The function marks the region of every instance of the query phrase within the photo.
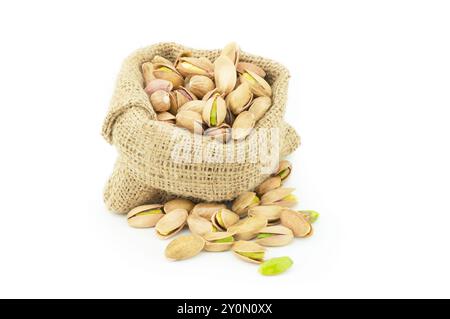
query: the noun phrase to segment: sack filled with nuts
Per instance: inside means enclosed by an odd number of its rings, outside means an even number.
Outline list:
[[[289,74],[288,70],[277,62],[241,51],[235,43],[228,44],[223,50],[196,50],[173,43],[160,43],[136,51],[124,61],[103,127],[102,133],[106,140],[116,146],[119,154],[112,175],[105,186],[104,199],[108,209],[122,214],[137,206],[160,202],[173,197],[189,198],[195,201],[223,201],[232,200],[245,191],[255,190],[277,167],[280,159],[294,151],[301,144],[298,135],[283,119],[286,104]]]

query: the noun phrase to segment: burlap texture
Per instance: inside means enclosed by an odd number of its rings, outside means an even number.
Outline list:
[[[115,212],[124,213],[141,204],[159,202],[174,196],[182,196],[198,201],[218,201],[231,200],[244,191],[252,190],[268,176],[260,169],[268,163],[259,160],[252,135],[239,143],[223,144],[206,137],[199,137],[202,152],[228,154],[232,153],[239,158],[245,158],[244,162],[214,163],[203,161],[196,163],[181,163],[174,161],[171,155],[179,140],[173,140],[174,133],[182,139],[187,137],[193,152],[199,151],[199,145],[192,142],[192,133],[180,128],[166,125],[156,120],[156,116],[148,97],[143,88],[143,79],[141,71],[142,63],[149,61],[156,55],[161,55],[173,61],[181,51],[190,50],[196,56],[206,56],[213,61],[219,55],[220,50],[205,51],[192,49],[173,43],[160,43],[136,51],[124,61],[120,72],[107,116],[104,122],[102,133],[106,140],[116,146],[119,154],[113,173],[106,185],[104,193],[104,199],[108,209]],[[273,105],[262,119],[257,123],[256,128],[279,128],[281,137],[279,149],[275,148],[269,156],[278,158],[288,155],[299,146],[300,140],[294,129],[284,122],[283,118],[287,96],[289,73],[287,69],[274,61],[242,52],[240,60],[254,63],[262,67],[267,73],[267,79],[273,90]],[[266,130],[269,136],[271,130]]]

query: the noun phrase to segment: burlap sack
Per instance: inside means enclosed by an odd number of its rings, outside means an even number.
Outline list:
[[[231,200],[244,191],[252,190],[262,182],[269,174],[262,169],[267,163],[267,159],[260,158],[255,147],[258,143],[251,135],[239,143],[223,144],[206,137],[198,136],[196,144],[192,139],[193,134],[183,129],[156,121],[156,116],[148,97],[143,89],[143,79],[141,71],[141,64],[152,59],[157,54],[174,61],[177,55],[184,50],[191,50],[195,56],[206,56],[213,61],[219,55],[220,50],[205,51],[192,49],[173,43],[160,43],[136,51],[124,61],[120,72],[107,116],[104,122],[102,134],[106,140],[116,146],[119,154],[113,173],[106,185],[104,193],[104,199],[108,209],[115,212],[124,213],[141,204],[159,202],[174,196],[181,196],[200,201],[218,201]],[[271,148],[268,155],[270,160],[285,156],[294,151],[299,145],[299,138],[294,129],[282,120],[286,104],[289,74],[283,66],[273,61],[242,52],[240,60],[254,63],[262,67],[267,73],[267,79],[273,90],[273,105],[263,118],[257,123],[256,128],[272,128],[279,129],[280,140],[279,147]],[[192,147],[192,152],[234,154],[238,158],[245,159],[235,162],[215,162],[201,160],[193,163],[182,163],[173,159],[173,151],[180,143],[180,138],[188,140],[183,142],[184,146]],[[266,130],[268,135],[273,134],[272,130]],[[180,137],[176,141],[174,135]]]

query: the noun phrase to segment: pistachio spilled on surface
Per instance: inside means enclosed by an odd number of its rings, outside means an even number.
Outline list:
[[[312,226],[308,221],[303,214],[297,212],[292,210],[286,209],[281,212],[280,220],[282,225],[292,230],[295,237],[308,237],[312,232]]]
[[[173,236],[179,232],[185,226],[188,215],[188,212],[184,209],[175,209],[166,214],[159,220],[155,226],[156,232],[159,238],[165,239]]]
[[[169,200],[169,201],[165,203],[163,207],[165,213],[168,213],[173,210],[178,209],[184,209],[189,213],[195,205],[193,202],[187,199],[181,198],[177,198],[175,199]]]
[[[159,220],[164,216],[164,212],[162,209],[163,206],[159,204],[153,204],[149,205],[145,205],[139,206],[131,210],[127,215],[127,220],[129,225],[136,228],[145,228],[154,227]]]
[[[256,263],[258,264],[264,261],[265,249],[264,247],[254,242],[240,240],[235,242],[232,248],[235,255],[245,261],[252,263]]]
[[[203,236],[208,233],[217,231],[217,228],[208,220],[204,218],[197,215],[191,214],[190,214],[187,219],[187,223],[190,231],[191,231],[191,233]]]
[[[250,208],[258,205],[260,201],[260,200],[256,194],[257,193],[251,192],[244,192],[235,199],[232,205],[232,211],[239,215],[240,216],[245,216]]]
[[[267,225],[267,219],[259,216],[253,216],[241,220],[233,225],[226,230],[233,233],[234,233],[234,237],[239,240],[249,240],[255,238],[261,229],[265,228]]]
[[[172,240],[166,248],[165,253],[166,257],[171,260],[182,260],[190,258],[195,256],[201,252],[205,246],[205,242],[203,238],[197,235],[184,235]]]
[[[214,214],[215,213],[221,209],[226,208],[226,205],[222,203],[197,203],[192,210],[191,214],[197,215],[204,218],[208,220],[211,220],[211,218]]]
[[[293,241],[294,237],[292,230],[284,226],[280,225],[270,226],[264,228],[260,230],[256,237],[256,242],[261,245],[266,246],[274,247],[287,245]]]
[[[215,252],[219,252],[228,250],[233,246],[234,242],[233,234],[228,232],[212,232],[204,235],[203,239],[204,238],[206,242],[205,245],[205,250],[208,251]]]
[[[223,208],[214,213],[214,214],[211,219],[212,224],[219,230],[224,231],[225,231],[232,226],[237,223],[240,219],[239,215],[238,215],[232,211],[224,208]]]
[[[285,188],[281,187],[269,191],[262,196],[261,199],[261,204],[264,205],[275,205],[287,207],[291,207],[295,205],[297,202],[297,198],[292,193],[294,190],[294,188]]]
[[[293,263],[292,259],[286,256],[282,257],[280,257],[274,258],[267,260],[260,265],[259,267],[259,271],[262,275],[269,276],[277,275],[283,273],[289,269],[293,264]]]

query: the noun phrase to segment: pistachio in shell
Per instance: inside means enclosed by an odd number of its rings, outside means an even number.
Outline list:
[[[268,178],[255,189],[257,190],[255,190],[258,195],[261,196],[268,192],[277,188],[281,187],[282,181],[280,176],[276,175]]]
[[[254,127],[255,125],[255,118],[254,114],[248,111],[242,111],[236,118],[233,123],[232,128],[232,138],[235,140],[241,140],[248,136]]]
[[[285,207],[274,205],[265,205],[263,206],[257,206],[251,207],[248,211],[248,216],[252,217],[254,216],[258,216],[267,219],[268,223],[268,225],[272,225],[280,222],[281,211],[285,209]]]
[[[198,235],[203,236],[208,233],[216,231],[216,230],[213,225],[210,221],[204,218],[197,215],[190,214],[187,219],[187,223],[190,231],[194,234]]]
[[[253,72],[263,78],[266,76],[266,72],[260,67],[255,64],[247,62],[239,62],[236,66],[237,72],[241,74],[242,74],[246,72],[246,70],[249,70]]]
[[[164,215],[157,223],[155,227],[156,232],[159,237],[165,239],[173,236],[181,230],[185,226],[188,215],[188,212],[184,209],[175,209]]]
[[[177,198],[167,201],[164,205],[164,212],[167,213],[175,209],[184,209],[189,213],[195,205],[193,202],[187,199],[183,198]]]
[[[204,218],[208,220],[211,220],[212,216],[219,210],[227,207],[226,206],[226,205],[221,203],[209,202],[202,202],[204,203],[199,203],[195,205],[191,212],[191,214],[197,215]]]
[[[212,224],[219,230],[224,231],[225,231],[230,227],[238,222],[240,219],[239,215],[238,215],[232,211],[224,208],[223,208],[214,213],[214,214],[211,219]]]
[[[210,99],[208,99],[202,113],[202,117],[204,122],[210,127],[214,127],[218,126],[224,122],[226,115],[227,109],[225,101],[221,96],[217,95],[213,95]]]
[[[206,251],[215,252],[227,251],[228,250],[233,246],[234,242],[233,234],[228,232],[212,232],[207,234],[203,237],[205,240],[205,248],[204,248]]]
[[[171,105],[170,109],[171,113],[176,114],[178,113],[179,108],[180,108],[185,104],[191,101],[196,100],[197,100],[197,97],[191,92],[185,88],[184,87],[180,87],[171,92]]]
[[[162,205],[158,204],[152,204],[150,205],[145,205],[139,206],[131,210],[127,215],[127,220],[129,225],[136,228],[145,228],[154,227],[159,220],[165,215],[162,209]]]
[[[224,47],[220,54],[221,56],[225,56],[227,57],[236,65],[238,64],[240,56],[240,49],[236,42],[231,42]]]
[[[157,112],[162,112],[167,111],[169,110],[171,105],[169,93],[166,91],[162,90],[158,90],[153,93],[150,97],[150,101],[152,105],[154,110]]]
[[[255,116],[255,121],[259,121],[266,113],[271,106],[272,105],[272,101],[270,97],[265,96],[261,96],[253,100],[253,101],[248,109],[248,111],[254,114]]]
[[[268,246],[272,247],[281,246],[287,245],[293,241],[294,237],[292,230],[284,226],[280,225],[270,226],[264,228],[260,230],[256,237],[256,242],[263,246]]]
[[[199,98],[203,98],[207,93],[215,89],[215,87],[214,83],[209,77],[200,75],[193,75],[189,80],[186,86],[187,89],[189,90]]]
[[[152,60],[151,63],[160,65],[158,64],[166,65],[172,67],[174,67],[174,64],[169,60],[159,55],[155,55]]]
[[[304,216],[308,222],[312,224],[313,223],[318,219],[320,215],[317,211],[311,210],[299,210],[298,212],[304,215]]]
[[[204,135],[212,137],[216,140],[220,142],[224,143],[228,142],[231,138],[231,129],[229,125],[225,123],[222,123],[222,124],[216,127],[211,127],[204,131]]]
[[[258,232],[263,228],[267,226],[267,219],[260,216],[253,216],[241,220],[227,229],[228,232],[234,233],[235,238],[239,240],[249,240],[257,236]]]
[[[286,180],[290,175],[292,170],[292,165],[289,161],[285,160],[280,161],[280,162],[276,172],[274,175],[277,175],[281,177],[282,181]]]
[[[226,99],[226,103],[227,107],[231,110],[234,115],[237,115],[248,108],[251,103],[253,98],[253,94],[250,89],[248,83],[241,83],[238,87],[227,95]]]
[[[153,66],[154,67],[153,74],[157,79],[161,79],[169,81],[172,83],[174,88],[178,88],[182,86],[184,84],[184,80],[180,73],[178,72],[172,64],[164,63],[154,63]]]
[[[261,197],[261,204],[264,205],[277,205],[286,207],[290,207],[294,206],[297,202],[296,196],[291,193],[296,189],[292,188],[285,188],[281,187],[276,189],[269,191],[266,193]]]
[[[199,113],[192,111],[183,111],[176,114],[176,124],[181,127],[185,128],[192,132],[197,132],[201,134],[203,132],[202,123],[202,117]]]
[[[214,75],[216,87],[219,92],[223,94],[227,94],[231,92],[234,88],[236,83],[237,78],[236,73],[236,68],[234,64],[228,57],[224,56],[219,56],[214,63]]]
[[[166,248],[165,253],[166,257],[171,260],[182,260],[190,258],[195,256],[201,252],[205,246],[205,242],[203,238],[197,235],[185,235],[177,238],[171,241]]]
[[[258,264],[264,261],[265,249],[264,247],[254,242],[240,240],[235,242],[232,248],[234,254],[245,261]]]
[[[150,82],[155,79],[155,76],[153,74],[154,68],[152,63],[150,62],[146,62],[141,65],[141,67],[143,76],[145,87],[147,87]]]
[[[257,193],[251,192],[244,192],[236,198],[233,202],[232,207],[232,211],[242,217],[243,216],[247,215],[249,208],[259,205],[260,200],[256,194]]]
[[[181,75],[185,76],[200,75],[205,76],[212,77],[214,72],[214,66],[208,58],[204,57],[199,58],[191,57],[182,57],[177,60],[176,68]]]
[[[176,117],[172,114],[169,112],[161,112],[157,114],[157,120],[163,122],[173,124],[175,124]]]
[[[246,70],[246,72],[240,75],[240,82],[243,83],[248,83],[253,94],[257,96],[269,96],[269,98],[272,94],[272,90],[269,84],[261,77],[254,72],[250,71],[251,70]]]
[[[169,92],[173,89],[173,85],[172,82],[166,80],[160,79],[156,79],[155,77],[155,79],[151,81],[147,84],[145,88],[145,92],[150,96],[155,92],[161,90],[168,92]]]
[[[184,104],[179,108],[178,107],[178,112],[185,111],[192,111],[202,114],[204,108],[206,104],[206,102],[201,100],[193,100],[188,102],[187,102]]]
[[[302,238],[310,236],[312,232],[312,227],[311,225],[304,216],[305,215],[292,210],[286,209],[281,212],[280,219],[282,225],[292,230],[294,236]]]

